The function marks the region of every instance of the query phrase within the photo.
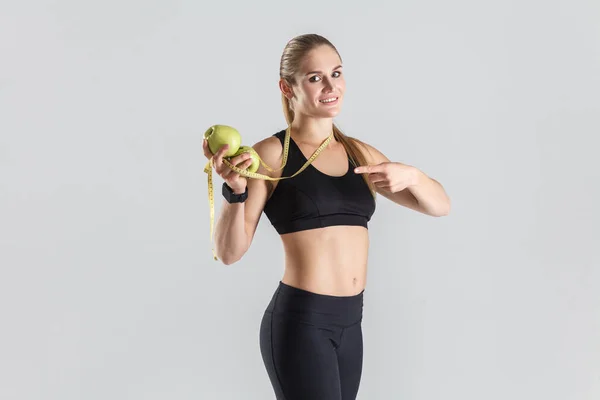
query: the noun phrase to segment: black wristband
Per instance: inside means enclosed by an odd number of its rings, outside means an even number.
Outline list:
[[[248,195],[248,188],[245,189],[244,193],[240,194],[235,194],[232,189],[228,186],[226,182],[223,182],[222,189],[222,194],[228,203],[241,203],[245,201],[247,199]]]

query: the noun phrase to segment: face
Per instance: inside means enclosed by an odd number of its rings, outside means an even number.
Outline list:
[[[334,117],[340,112],[345,90],[345,83],[341,61],[335,50],[328,46],[321,46],[309,52],[303,61],[296,76],[296,84],[291,88],[292,94],[288,94],[288,98],[291,98],[293,109],[296,114],[300,113],[315,117],[321,117],[330,118]]]

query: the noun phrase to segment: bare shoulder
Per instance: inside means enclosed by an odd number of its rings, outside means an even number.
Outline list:
[[[282,152],[283,148],[280,141],[277,137],[273,136],[269,136],[257,142],[252,146],[254,150],[258,153],[260,157],[266,164],[270,166],[275,163],[282,158]],[[260,168],[263,168],[262,164]]]
[[[268,166],[276,171],[269,171],[261,163],[257,171],[257,173],[275,178],[280,177],[282,171],[280,167],[283,159],[283,147],[279,139],[275,136],[269,136],[255,143],[252,147],[256,151],[263,162]],[[264,186],[266,190],[266,197],[269,198],[273,192],[277,184],[276,181],[262,180],[251,180],[260,182],[260,184]]]

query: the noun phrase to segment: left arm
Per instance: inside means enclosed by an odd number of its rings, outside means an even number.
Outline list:
[[[369,173],[369,178],[374,184],[376,192],[396,203],[427,215],[439,217],[448,215],[450,210],[450,200],[443,187],[440,183],[415,167],[397,162],[392,162],[380,151],[364,142],[358,141],[366,150],[364,153],[367,159],[368,166],[360,166],[355,169],[355,173]]]

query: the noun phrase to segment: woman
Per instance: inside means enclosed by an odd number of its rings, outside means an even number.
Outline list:
[[[288,42],[281,57],[279,86],[281,90],[284,113],[290,134],[288,158],[284,168],[269,175],[277,177],[293,175],[329,137],[329,142],[310,166],[293,178],[274,181],[244,178],[222,163],[225,145],[213,155],[204,140],[204,154],[213,160],[214,169],[224,179],[223,188],[224,203],[215,226],[215,252],[225,265],[236,262],[248,251],[263,211],[280,235],[285,253],[285,272],[264,314],[260,327],[260,348],[265,366],[277,399],[347,400],[356,398],[361,378],[363,358],[363,342],[361,326],[369,240],[367,224],[375,210],[375,192],[396,203],[431,216],[444,216],[449,212],[450,202],[442,186],[414,167],[391,161],[373,146],[343,135],[331,120],[340,112],[345,90],[341,58],[334,46],[321,35],[300,35]],[[268,166],[281,166],[286,129],[260,141],[253,146]],[[247,154],[232,158],[231,163],[243,169],[252,164]],[[258,173],[269,174],[261,165]]]

